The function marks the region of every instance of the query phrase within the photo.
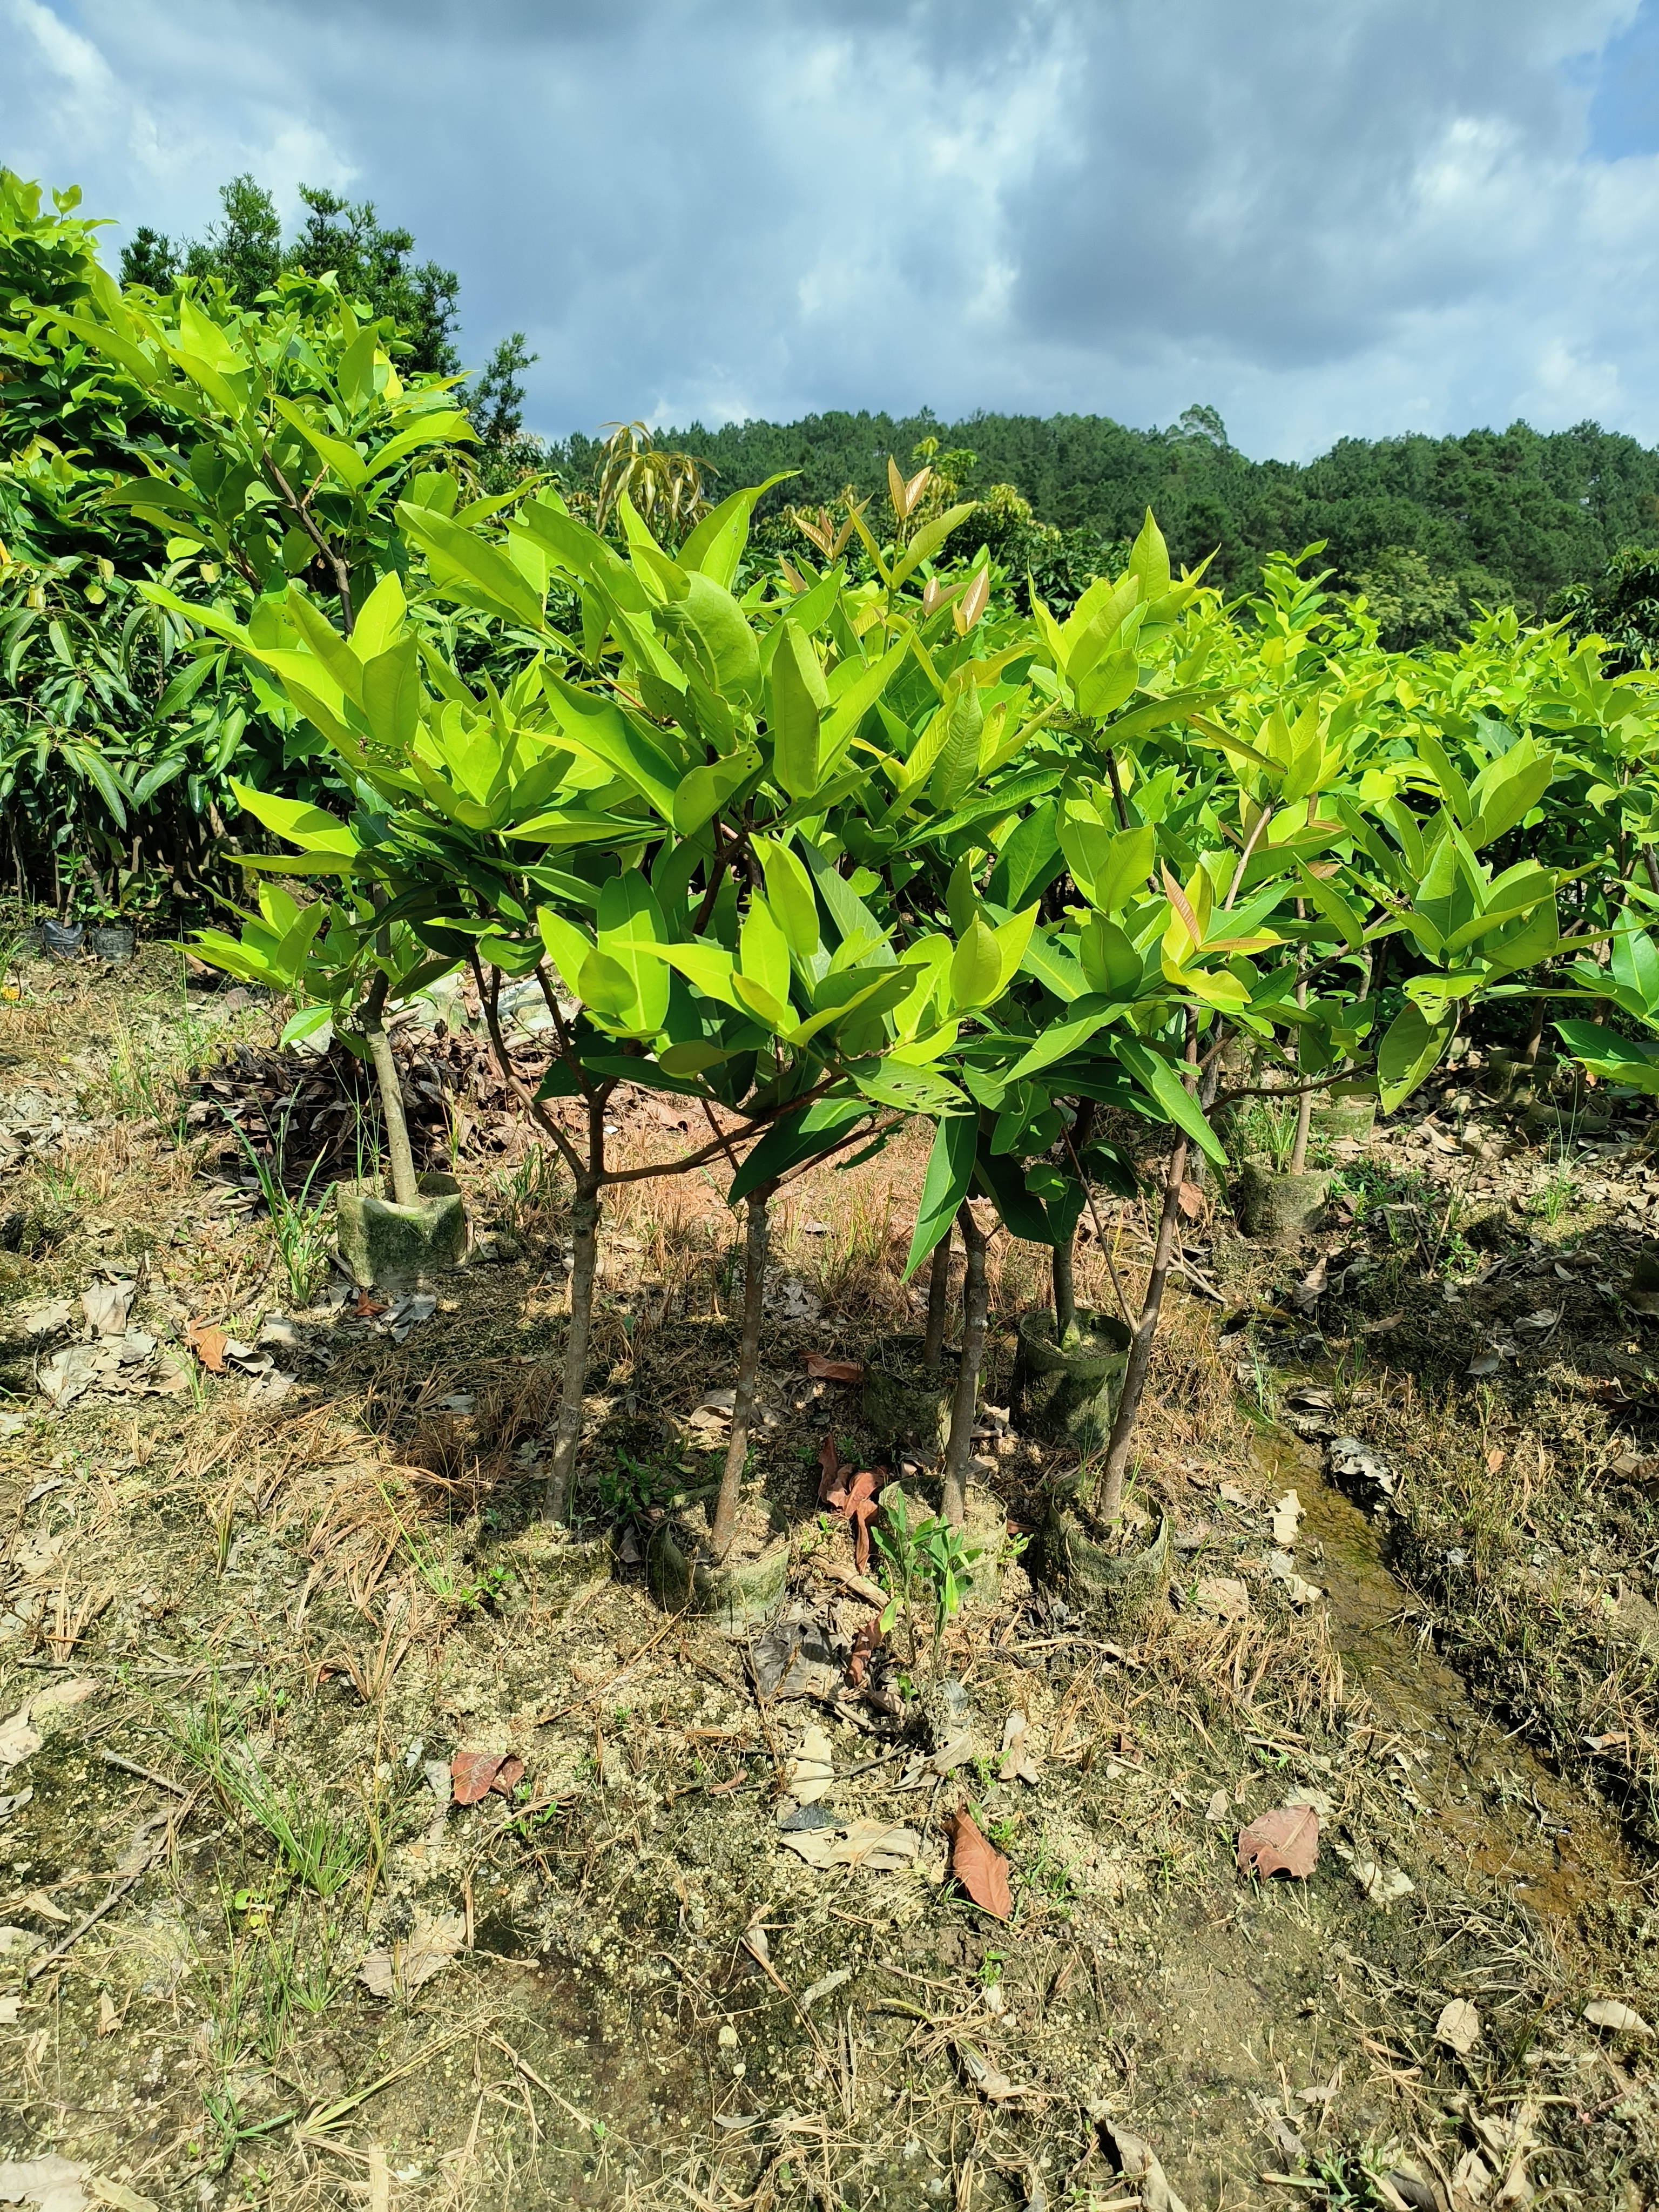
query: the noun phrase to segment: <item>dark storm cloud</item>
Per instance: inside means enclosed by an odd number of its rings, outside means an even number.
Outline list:
[[[1306,453],[1339,433],[1590,415],[1659,436],[1651,361],[1659,156],[1590,135],[1647,24],[1631,0],[1289,0],[1243,10],[1232,0],[1176,0],[1157,10],[1115,0],[0,0],[0,111],[11,166],[82,184],[100,212],[188,231],[210,217],[216,184],[250,167],[290,206],[301,180],[367,195],[463,275],[468,356],[520,326],[538,352],[532,414],[551,432],[620,416],[788,415],[825,405],[1076,408],[1167,421],[1194,398],[1213,401],[1249,450]]]

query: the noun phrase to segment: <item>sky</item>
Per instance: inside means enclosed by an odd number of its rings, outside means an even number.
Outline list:
[[[1100,412],[1136,425],[1171,422],[1191,403],[1215,405],[1243,452],[1303,459],[1341,437],[1593,419],[1659,444],[1659,0],[0,0],[0,161],[47,185],[80,184],[88,210],[112,218],[111,255],[140,222],[188,236],[212,221],[222,182],[252,170],[292,220],[301,182],[368,199],[462,278],[463,356],[474,366],[513,328],[535,349],[527,420],[550,436],[623,417],[680,424],[846,409]]]

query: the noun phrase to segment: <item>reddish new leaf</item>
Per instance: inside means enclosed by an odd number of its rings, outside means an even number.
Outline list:
[[[1254,1870],[1263,1878],[1278,1875],[1303,1879],[1312,1873],[1318,1859],[1319,1820],[1310,1806],[1280,1808],[1263,1814],[1244,1828],[1237,1838],[1237,1863],[1242,1871]]]
[[[520,1777],[523,1773],[522,1761],[510,1760],[507,1754],[479,1750],[464,1750],[457,1753],[450,1764],[454,1802],[465,1807],[479,1802],[495,1785],[498,1776],[507,1764],[517,1765]]]
[[[951,1839],[951,1871],[970,1898],[981,1909],[999,1919],[1007,1920],[1012,1909],[1006,1858],[990,1845],[964,1808],[946,1820]]]
[[[813,1352],[808,1352],[804,1358],[808,1377],[844,1383],[854,1383],[862,1381],[864,1370],[862,1364],[853,1360],[835,1358]]]

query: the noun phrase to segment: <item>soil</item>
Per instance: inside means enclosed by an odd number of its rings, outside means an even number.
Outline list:
[[[885,1483],[851,1385],[808,1376],[808,1352],[849,1360],[921,1314],[902,1274],[922,1159],[908,1144],[781,1194],[747,1518],[795,1547],[781,1623],[738,1640],[655,1604],[644,1557],[662,1516],[702,1511],[722,1459],[742,1292],[740,1226],[702,1175],[637,1185],[608,1202],[575,1529],[539,1522],[563,1321],[566,1187],[526,1138],[471,1036],[404,1035],[429,1164],[455,1141],[475,1256],[416,1306],[331,1291],[325,1236],[283,1243],[227,1109],[261,1153],[302,1082],[275,1200],[328,1146],[325,1175],[354,1171],[352,1067],[276,1056],[280,1009],[191,987],[155,951],[136,971],[27,966],[0,1026],[0,2159],[76,2160],[88,2201],[155,2207],[1142,2207],[1308,2204],[1480,2212],[1541,2200],[1635,2208],[1659,2190],[1650,2021],[1658,2021],[1659,1356],[1638,1289],[1659,1178],[1633,1108],[1595,1133],[1492,1106],[1468,1064],[1365,1146],[1333,1148],[1334,1208],[1296,1253],[1260,1249],[1218,1213],[1192,1227],[1154,1369],[1131,1512],[1176,1529],[1173,1601],[1133,1640],[1091,1635],[1035,1577],[1042,1487],[1065,1464],[1006,1421],[1016,1319],[1042,1301],[1042,1255],[997,1238],[976,1486],[1000,1502],[1004,1563],[942,1631],[915,1593],[884,1636],[848,1523],[818,1502],[823,1442]],[[1318,1863],[1304,1880],[1241,1873],[1240,1831],[1297,1800],[1318,1818]],[[1009,1869],[1008,1917],[980,1909],[954,1875],[950,1817],[964,1808]],[[664,1156],[678,1107],[639,1093],[616,1103],[618,1151]],[[1145,1215],[1115,1201],[1100,1217],[1130,1297],[1146,1256]],[[1091,1236],[1079,1254],[1079,1299],[1109,1307],[1112,1281]],[[1637,2026],[1587,2021],[1595,1999],[1627,2006]]]

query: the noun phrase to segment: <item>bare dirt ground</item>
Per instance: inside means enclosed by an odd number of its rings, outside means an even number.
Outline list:
[[[656,1605],[642,1564],[654,1521],[718,1468],[740,1264],[734,1223],[707,1176],[637,1186],[611,1214],[575,1544],[549,1543],[536,1522],[563,1313],[563,1198],[465,1040],[411,1031],[406,1060],[431,1158],[453,1148],[472,1218],[473,1259],[417,1306],[345,1294],[307,1207],[373,1141],[349,1062],[276,1062],[272,1010],[192,986],[159,950],[138,970],[27,968],[0,1017],[0,2203],[168,2207],[1113,2207],[1322,2205],[1480,2212],[1544,2202],[1638,2207],[1659,2190],[1654,2069],[1659,1539],[1649,1123],[1492,1105],[1467,1065],[1338,1166],[1331,1225],[1295,1254],[1262,1251],[1217,1217],[1194,1226],[1153,1382],[1134,1510],[1176,1525],[1176,1601],[1136,1641],[1092,1638],[1045,1591],[1035,1543],[1042,1460],[993,1414],[979,1472],[1013,1539],[997,1583],[950,1624],[939,1654],[901,1624],[871,1660],[848,1530],[818,1506],[819,1452],[873,1466],[854,1387],[807,1376],[807,1352],[854,1359],[915,1314],[901,1275],[921,1159],[905,1146],[795,1187],[781,1207],[752,1508],[796,1538],[784,1637],[734,1642]],[[1241,1873],[1236,1840],[1258,1815],[1300,1804],[1319,1820],[1318,1863],[1305,1879]],[[1014,1318],[1043,1293],[1037,1254],[997,1240],[988,1407],[1006,1407]],[[951,1873],[948,1823],[964,1807],[1010,1867],[1007,1917],[979,1910]],[[618,1108],[618,1141],[648,1157],[672,1146],[673,1111],[642,1098]],[[231,1121],[266,1155],[286,1114],[289,1204],[274,1218]],[[1115,1204],[1102,1223],[1133,1293],[1141,1218]],[[1104,1303],[1106,1271],[1087,1244],[1082,1285]],[[942,1727],[938,1674],[964,1687]],[[795,1763],[830,1765],[816,1797]]]

